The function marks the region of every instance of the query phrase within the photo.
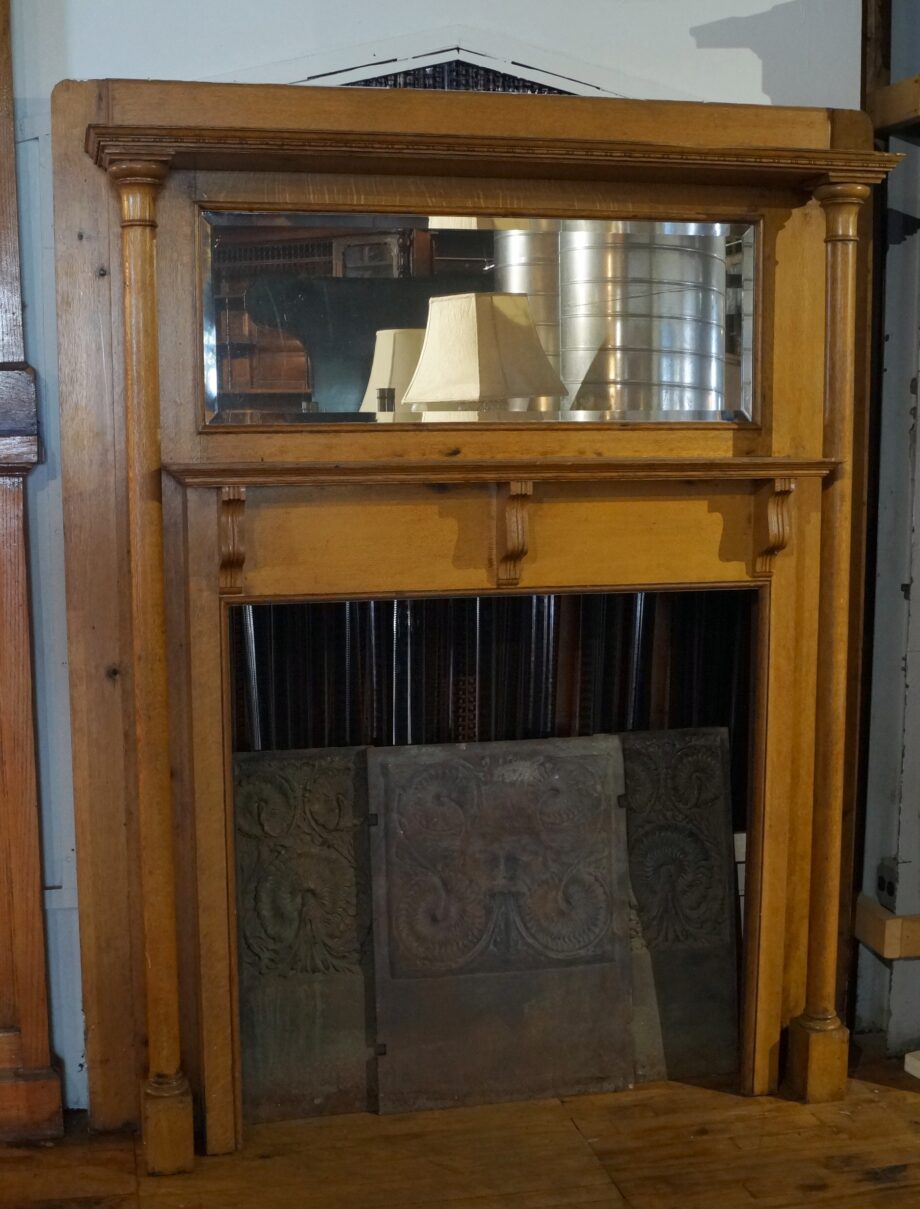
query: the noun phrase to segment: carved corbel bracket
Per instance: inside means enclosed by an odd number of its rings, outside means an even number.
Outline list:
[[[779,477],[763,487],[762,537],[755,555],[754,574],[759,577],[772,576],[776,556],[787,547],[792,536],[792,514],[791,499],[797,480],[791,477]]]
[[[514,587],[520,583],[522,563],[528,552],[529,544],[529,526],[528,505],[533,492],[533,480],[516,480],[501,485],[499,489],[499,504],[497,518],[497,548],[500,552],[497,568],[497,583],[499,587]]]
[[[219,589],[223,595],[242,593],[243,584],[243,569],[245,561],[244,522],[246,487],[238,485],[229,485],[221,488],[219,516]]]

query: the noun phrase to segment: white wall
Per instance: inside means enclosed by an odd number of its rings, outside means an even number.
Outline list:
[[[28,358],[38,371],[46,460],[29,479],[29,508],[42,808],[54,1047],[64,1061],[68,1104],[85,1105],[77,932],[63,568],[62,511],[59,470],[50,177],[49,94],[60,78],[137,77],[295,82],[369,63],[364,75],[405,65],[407,60],[458,45],[505,60],[505,69],[529,74],[510,62],[573,79],[575,92],[599,90],[635,97],[859,107],[861,0],[617,0],[579,0],[565,4],[542,0],[471,0],[441,8],[421,0],[329,4],[315,0],[150,0],[11,0]]]

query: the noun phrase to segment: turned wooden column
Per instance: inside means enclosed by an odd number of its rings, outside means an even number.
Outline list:
[[[805,1011],[791,1023],[788,1078],[792,1089],[805,1100],[817,1102],[842,1098],[846,1090],[848,1031],[836,1012],[836,986],[841,854],[847,727],[848,638],[850,607],[853,448],[855,373],[857,246],[859,209],[871,192],[866,185],[839,183],[820,186],[814,194],[824,209],[826,225],[826,319],[824,407],[824,454],[839,464],[825,482],[822,499],[816,738],[807,979]]]
[[[148,1172],[162,1175],[191,1169],[193,1161],[192,1101],[188,1081],[181,1070],[174,836],[169,749],[161,485],[158,326],[156,286],[156,195],[168,171],[168,162],[155,160],[116,160],[108,169],[119,196],[121,213],[124,346],[124,387],[130,598],[133,640],[131,674],[144,939],[148,1075],[142,1093],[142,1121]]]

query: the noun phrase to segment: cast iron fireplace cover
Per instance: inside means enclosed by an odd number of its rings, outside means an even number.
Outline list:
[[[605,736],[580,739],[518,741],[368,750],[368,772],[371,848],[380,1111],[386,1112],[621,1089],[632,1082],[633,1072],[627,858],[621,745],[616,737]]]

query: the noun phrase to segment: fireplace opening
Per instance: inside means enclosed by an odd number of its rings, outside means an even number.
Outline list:
[[[233,606],[230,611],[240,1050],[245,1120],[253,1122],[339,1112],[394,1111],[612,1090],[657,1078],[732,1079],[738,1069],[741,920],[749,766],[754,592],[723,590],[699,592],[590,593],[356,600]]]

